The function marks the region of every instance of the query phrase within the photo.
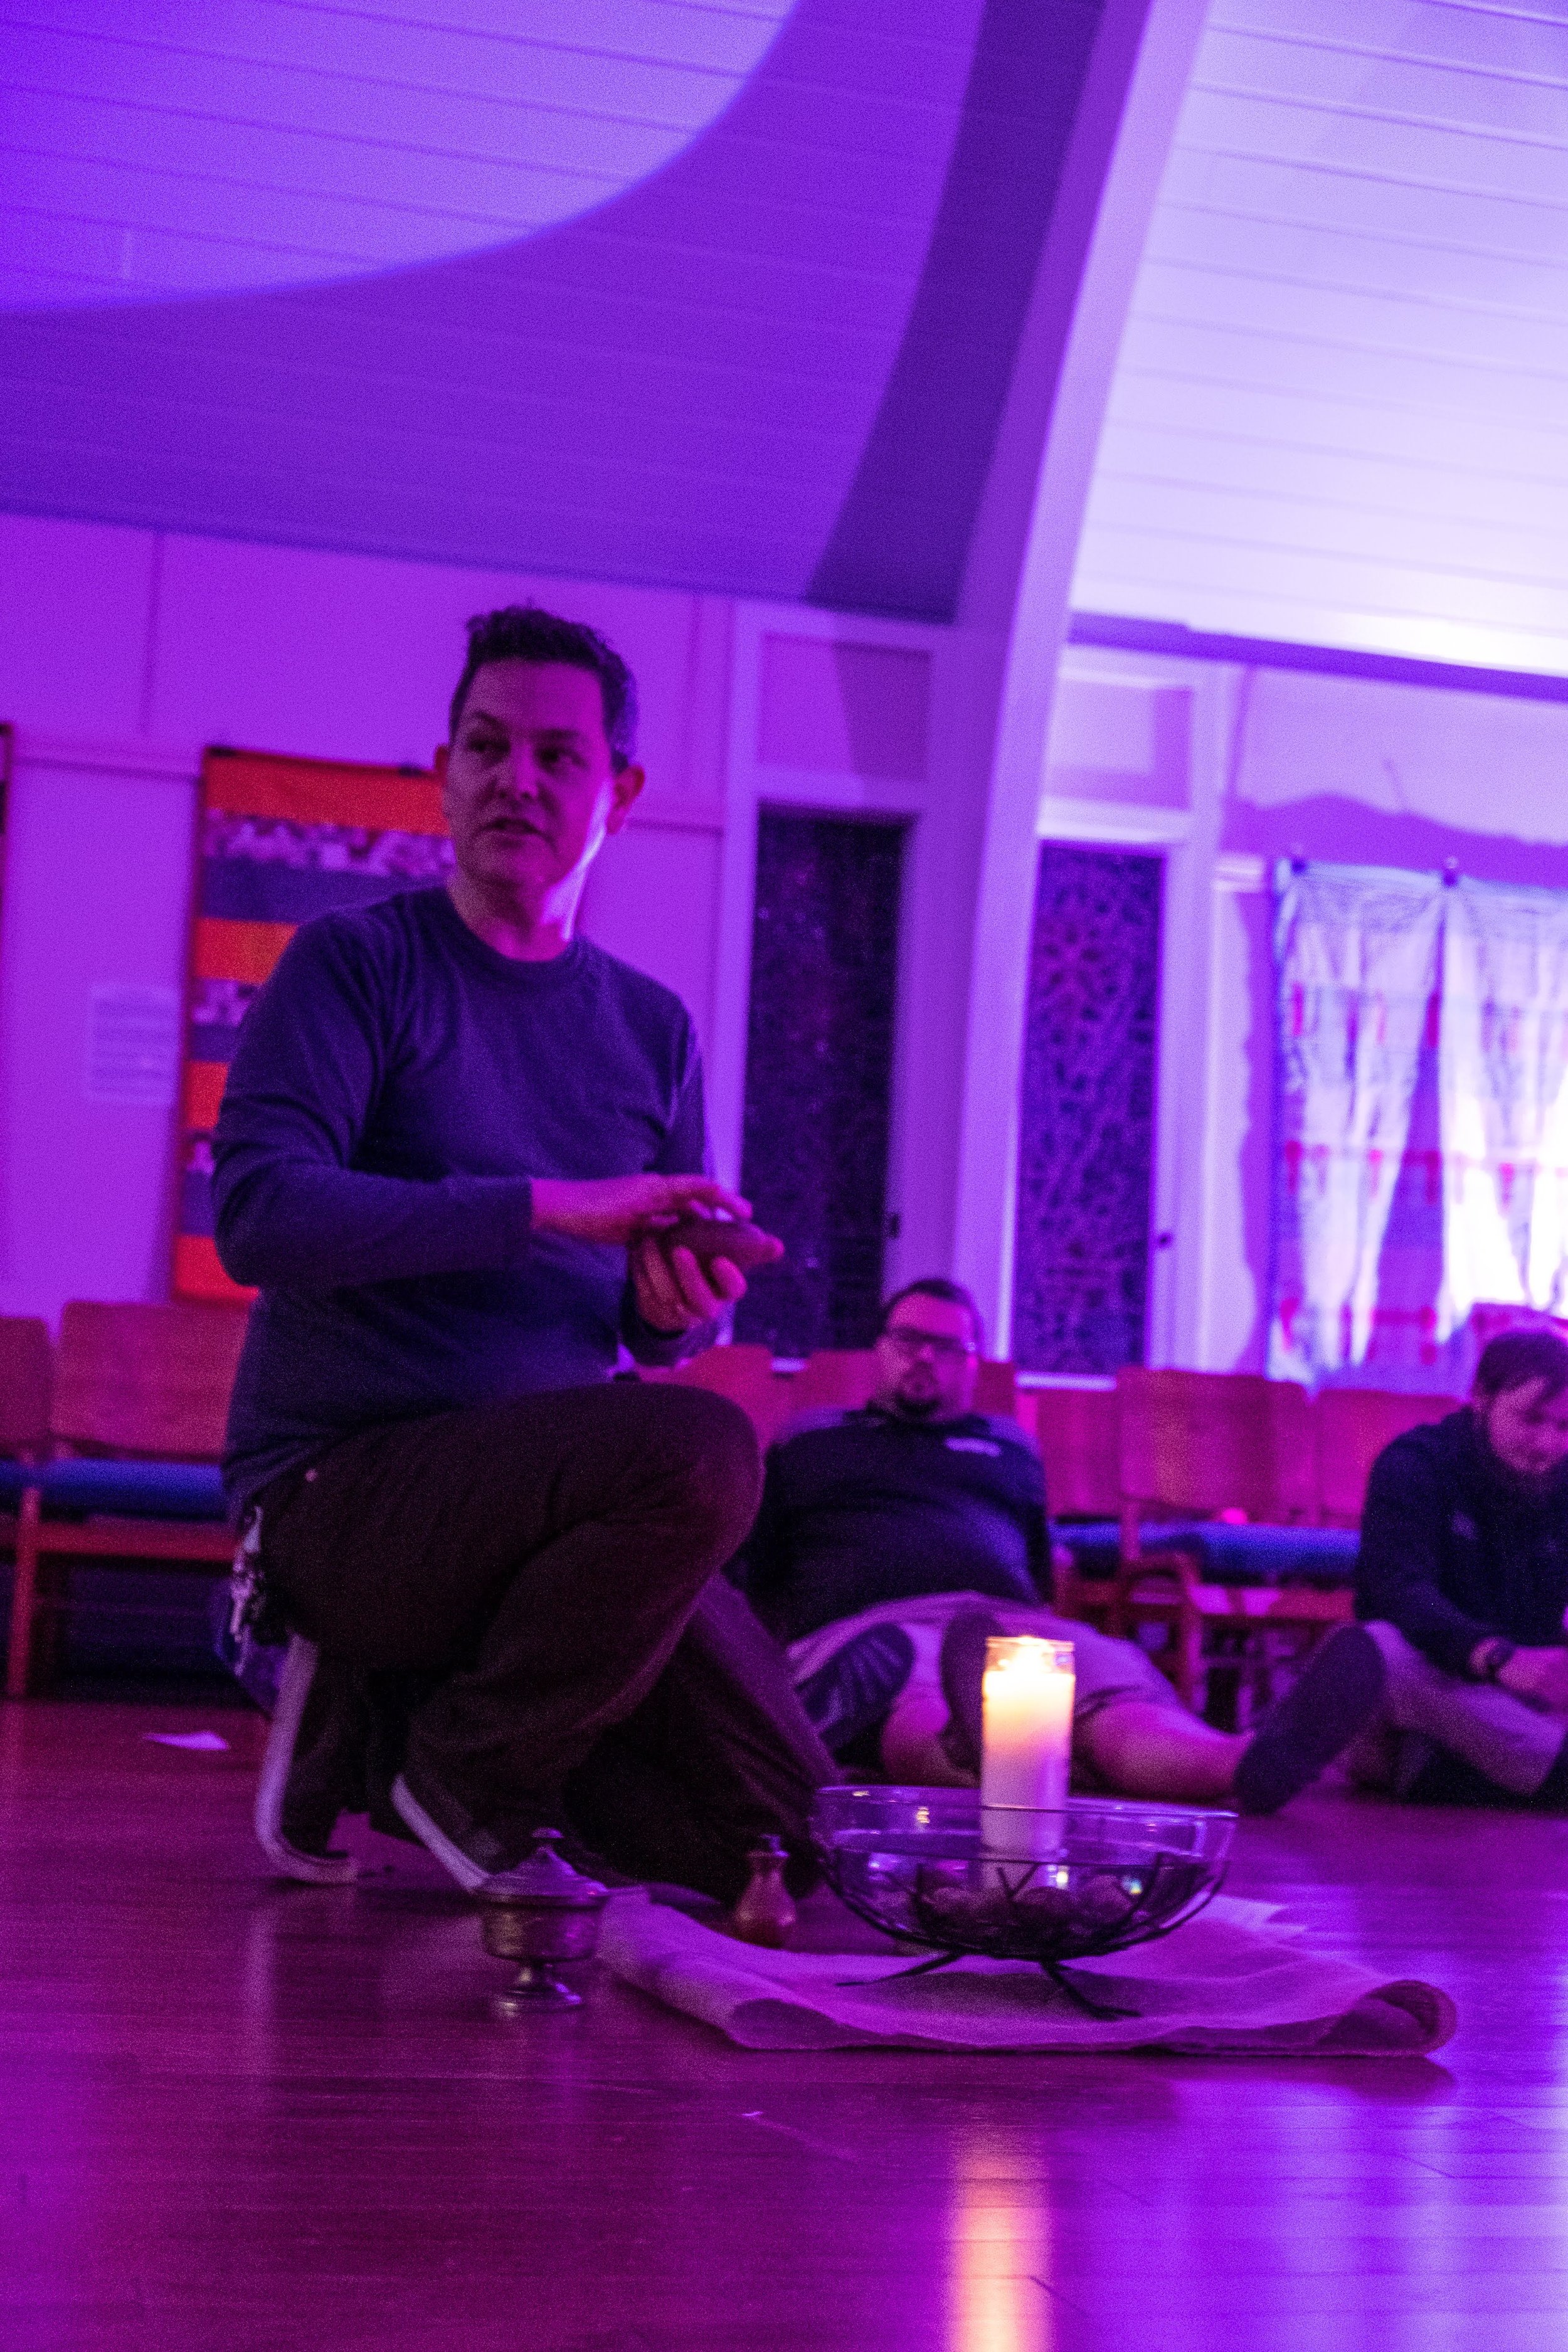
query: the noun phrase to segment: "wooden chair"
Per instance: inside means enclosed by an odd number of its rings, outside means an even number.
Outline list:
[[[790,1398],[790,1383],[775,1375],[771,1349],[760,1343],[740,1343],[709,1349],[680,1365],[668,1376],[674,1384],[697,1386],[725,1396],[747,1412],[756,1431],[759,1444],[765,1449],[794,1408]]]
[[[1320,1391],[1314,1407],[1317,1442],[1319,1515],[1323,1525],[1350,1528],[1360,1525],[1369,1475],[1375,1460],[1389,1444],[1413,1428],[1438,1421],[1458,1408],[1458,1399],[1434,1393],[1405,1394],[1369,1390],[1331,1388]]]
[[[876,1378],[874,1350],[816,1350],[789,1382],[789,1416],[810,1411],[858,1410],[869,1402]]]
[[[245,1329],[245,1316],[227,1308],[194,1306],[103,1305],[78,1301],[63,1308],[49,1429],[58,1458],[41,1466],[22,1494],[5,1688],[9,1696],[25,1696],[29,1687],[38,1620],[55,1624],[68,1607],[63,1571],[70,1560],[155,1562],[205,1571],[228,1562],[233,1549],[216,1465],[222,1453],[228,1399]]]
[[[974,1405],[977,1412],[1003,1419],[1019,1420],[1019,1396],[1015,1366],[1010,1360],[983,1359],[977,1368]]]
[[[1021,1392],[1034,1404],[1034,1434],[1044,1463],[1047,1504],[1054,1521],[1118,1522],[1121,1506],[1118,1401],[1113,1386],[1100,1387],[1047,1387]],[[1056,1607],[1064,1615],[1103,1625],[1117,1610],[1117,1580],[1104,1576],[1085,1576],[1075,1565],[1068,1567],[1058,1550],[1055,1577]]]
[[[820,1350],[814,1353],[789,1382],[788,1415],[820,1410],[858,1410],[869,1402],[876,1383],[876,1359],[874,1349],[858,1350]],[[974,1410],[1004,1418],[1017,1418],[1018,1393],[1014,1364],[1005,1360],[983,1360],[978,1366]]]
[[[1144,1519],[1216,1519],[1224,1513],[1271,1527],[1308,1526],[1316,1519],[1316,1455],[1310,1404],[1304,1388],[1256,1376],[1127,1368],[1118,1374],[1121,1564],[1109,1630],[1126,1633],[1141,1623],[1163,1623],[1171,1629],[1168,1671],[1184,1700],[1194,1702],[1206,1633],[1224,1631],[1250,1637],[1265,1628],[1289,1627],[1320,1633],[1352,1614],[1349,1591],[1310,1586],[1205,1583],[1191,1554],[1175,1548],[1144,1552],[1142,1529]]]
[[[52,1357],[47,1327],[40,1318],[0,1316],[0,1454],[21,1464],[39,1462],[48,1450],[52,1370]]]
[[[1032,1391],[1036,1414],[1035,1433],[1045,1465],[1048,1503],[1054,1518],[1118,1519],[1121,1502],[1118,1398],[1114,1388],[1048,1388]]]
[[[49,1415],[52,1376],[52,1355],[47,1327],[40,1318],[0,1317],[0,1549],[14,1550],[22,1500],[27,1489],[32,1467],[44,1460],[49,1449]]]

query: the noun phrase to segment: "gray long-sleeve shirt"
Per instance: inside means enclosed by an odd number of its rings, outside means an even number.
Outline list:
[[[710,1341],[711,1326],[673,1340],[642,1322],[626,1281],[625,1252],[533,1232],[531,1181],[700,1171],[708,1164],[700,1065],[689,1016],[673,993],[581,939],[544,963],[502,957],[468,929],[443,888],[402,893],[364,910],[326,916],[300,929],[247,1013],[214,1139],[216,1239],[231,1277],[259,1287],[231,1405],[225,1480],[237,1511],[266,1483],[366,1426],[605,1378],[623,1338],[640,1361],[671,1361]]]

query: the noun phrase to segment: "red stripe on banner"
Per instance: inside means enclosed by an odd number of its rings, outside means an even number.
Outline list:
[[[291,924],[239,922],[224,919],[201,917],[195,923],[192,962],[194,979],[231,980],[259,984],[268,977],[297,927]]]
[[[216,1124],[228,1071],[227,1064],[192,1060],[185,1065],[182,1112],[184,1127],[189,1132],[200,1133],[209,1131]]]
[[[258,1295],[255,1290],[235,1284],[222,1268],[214,1242],[205,1236],[179,1235],[174,1242],[173,1293],[177,1298],[213,1301],[231,1305],[247,1303]]]
[[[204,759],[204,806],[234,814],[272,817],[292,822],[438,835],[447,831],[441,807],[441,787],[433,774],[424,772],[406,774],[396,769],[293,759],[249,752],[216,753],[209,751]]]
[[[378,832],[445,835],[440,784],[429,772],[209,749],[204,757],[195,848],[199,860],[206,812]],[[228,981],[257,985],[267,981],[296,927],[293,923],[243,921],[195,914],[191,924],[189,981]],[[238,1305],[256,1295],[228,1279],[209,1237],[177,1233],[174,1241],[174,1294],[177,1297]],[[225,1066],[186,1055],[181,1118],[188,1160],[190,1139],[212,1129],[227,1076]]]

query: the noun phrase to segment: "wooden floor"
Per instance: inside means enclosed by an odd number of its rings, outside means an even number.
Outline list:
[[[582,2011],[507,2028],[485,2014],[498,1965],[481,1954],[472,1916],[411,1851],[366,1839],[391,1869],[351,1890],[289,1888],[267,1878],[247,1827],[260,1723],[239,1714],[37,1701],[0,1708],[0,2347],[15,2352],[645,2352],[728,2347],[812,2352],[1550,2352],[1568,2340],[1568,1826],[1513,1816],[1405,1811],[1330,1793],[1241,1831],[1231,1890],[1284,1898],[1323,1944],[1445,1985],[1458,2003],[1460,2033],[1438,2061],[1309,2063],[747,2053],[606,1980]],[[142,1736],[208,1724],[232,1742],[228,1753],[176,1752]]]

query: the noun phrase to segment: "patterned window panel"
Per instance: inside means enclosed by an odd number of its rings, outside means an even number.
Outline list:
[[[1019,1114],[1012,1354],[1022,1368],[1060,1374],[1106,1374],[1144,1360],[1153,1164],[1163,862],[1159,854],[1047,841],[1039,851]]]
[[[737,1339],[765,1342],[776,1355],[806,1356],[819,1349],[858,1349],[868,1344],[876,1328],[882,1289],[891,1079],[897,1009],[899,921],[906,829],[901,823],[763,807],[759,815],[745,1087],[742,1186],[760,1223],[785,1239],[787,1259],[742,1301],[734,1321]]]
[[[213,1242],[211,1139],[244,1013],[299,924],[322,913],[359,906],[444,878],[452,863],[436,778],[426,772],[208,750],[200,784],[199,863],[190,949],[181,1170],[172,1286],[176,1297],[234,1302],[250,1297],[224,1274]]]

